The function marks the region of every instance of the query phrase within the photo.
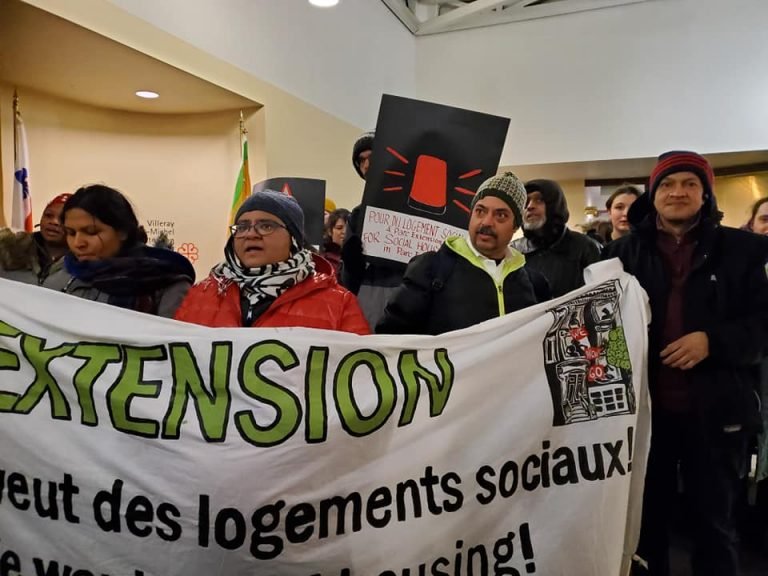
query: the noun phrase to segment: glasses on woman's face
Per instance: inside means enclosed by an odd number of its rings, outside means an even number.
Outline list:
[[[287,227],[279,223],[272,220],[265,219],[252,222],[247,220],[239,222],[230,226],[231,233],[236,237],[243,237],[252,229],[262,236],[268,236],[272,234],[277,230],[281,228],[287,230]]]

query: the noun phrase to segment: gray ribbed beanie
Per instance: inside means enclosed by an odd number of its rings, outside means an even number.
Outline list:
[[[516,175],[511,172],[508,172],[492,177],[483,182],[478,189],[472,201],[471,206],[473,209],[476,202],[487,196],[494,196],[506,202],[512,210],[515,216],[515,225],[518,227],[522,225],[522,215],[524,211],[527,200],[527,194],[524,184]]]

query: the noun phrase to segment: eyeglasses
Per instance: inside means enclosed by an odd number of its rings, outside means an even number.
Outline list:
[[[264,220],[258,220],[254,222],[246,221],[239,222],[229,227],[232,234],[236,237],[241,237],[247,234],[253,228],[260,236],[267,236],[272,234],[277,230],[281,228],[287,230],[287,227],[275,221],[266,219]]]

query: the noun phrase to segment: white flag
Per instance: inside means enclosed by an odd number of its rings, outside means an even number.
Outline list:
[[[26,133],[20,112],[17,107],[15,111],[14,134],[14,141],[15,145],[14,156],[13,206],[12,211],[11,228],[31,232],[33,228],[31,198],[29,184],[29,160]]]

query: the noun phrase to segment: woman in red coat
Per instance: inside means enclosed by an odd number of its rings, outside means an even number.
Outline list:
[[[192,288],[175,315],[175,319],[214,327],[305,327],[368,334],[370,330],[354,295],[338,285],[330,264],[304,248],[303,213],[295,199],[277,192],[267,190],[255,193],[245,201],[237,213],[230,237],[225,247],[225,261],[214,267],[207,279]]]

